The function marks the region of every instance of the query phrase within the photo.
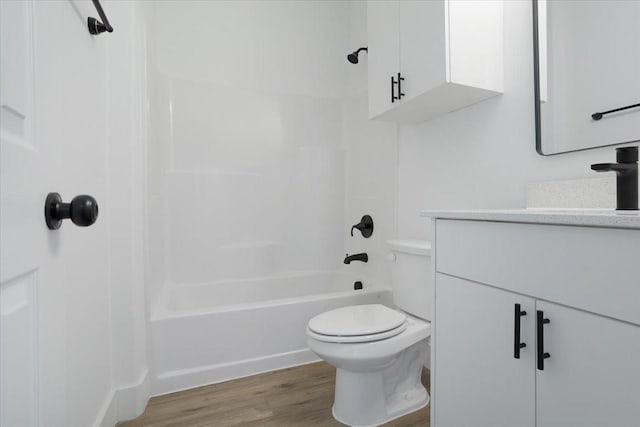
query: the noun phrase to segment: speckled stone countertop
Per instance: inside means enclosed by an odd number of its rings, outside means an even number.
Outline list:
[[[489,210],[469,211],[461,210],[457,211],[435,210],[421,212],[421,216],[442,219],[450,219],[522,223],[545,224],[615,228],[640,229],[640,211],[618,211],[607,209],[521,209],[519,210]]]

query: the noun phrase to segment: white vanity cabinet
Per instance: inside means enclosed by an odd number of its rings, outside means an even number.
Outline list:
[[[435,308],[432,329],[432,419],[435,427],[535,427],[597,426],[638,427],[640,419],[640,229],[628,229],[452,219],[448,217],[434,220]]]
[[[535,427],[535,387],[533,347],[533,328],[528,326],[534,314],[534,299],[438,273],[436,280],[436,310],[434,320],[438,327],[438,335],[432,334],[433,349],[436,355],[432,359],[432,405],[434,409],[433,426],[478,427]],[[513,357],[513,306],[519,303],[527,314],[522,320],[521,341],[527,343],[527,347],[521,350],[520,360]]]
[[[368,61],[369,117],[375,119],[398,122],[419,122],[475,103],[501,93],[503,89],[503,1],[465,0],[370,0],[367,5],[368,23]]]
[[[545,351],[550,352],[550,358],[545,360],[544,371],[536,370],[536,415],[537,425],[543,427],[563,427],[571,425],[586,426],[605,426],[636,427],[640,425],[640,327],[583,311],[544,301],[536,301],[536,309],[544,312],[545,318],[549,318],[551,323],[545,326],[544,341]]]

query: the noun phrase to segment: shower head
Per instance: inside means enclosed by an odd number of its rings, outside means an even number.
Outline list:
[[[366,47],[362,47],[357,50],[347,55],[347,58],[349,62],[353,64],[357,64],[359,62],[358,57],[359,52],[362,51],[368,52],[368,48]]]

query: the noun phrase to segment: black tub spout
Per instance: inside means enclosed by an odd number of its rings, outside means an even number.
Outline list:
[[[368,255],[365,253],[360,253],[351,255],[346,254],[344,261],[344,264],[349,264],[353,261],[368,262]]]

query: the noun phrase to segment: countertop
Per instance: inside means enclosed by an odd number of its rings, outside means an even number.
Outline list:
[[[610,209],[520,209],[515,210],[429,210],[421,212],[421,216],[442,219],[474,220],[479,221],[511,222],[541,224],[599,227],[635,229],[640,229],[640,211],[618,211]]]

